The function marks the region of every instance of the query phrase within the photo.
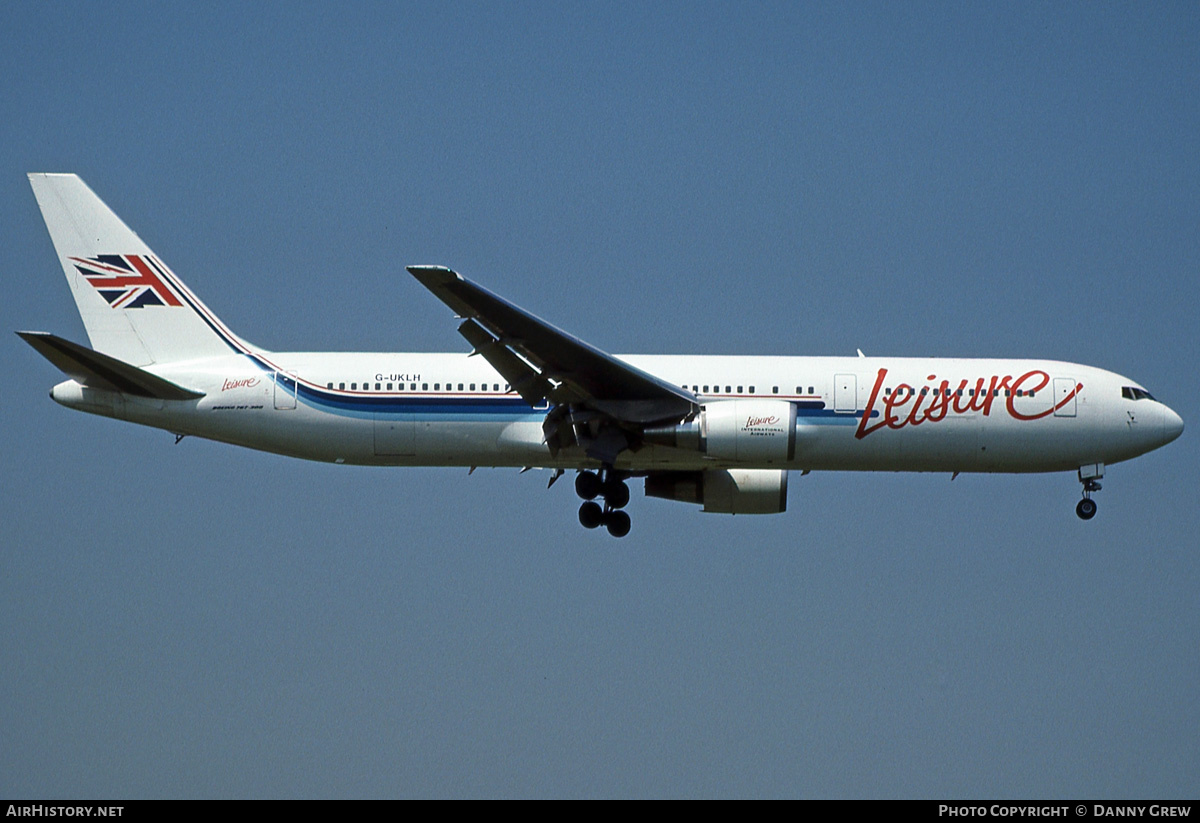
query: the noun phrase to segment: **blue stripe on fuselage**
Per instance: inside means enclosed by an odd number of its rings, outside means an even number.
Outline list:
[[[375,396],[369,395],[346,395],[313,388],[300,384],[298,388],[299,399],[311,406],[333,414],[359,418],[402,416],[460,422],[475,421],[503,422],[526,418],[539,421],[544,417],[545,410],[534,410],[520,397],[407,396],[391,394]],[[294,381],[284,378],[283,382],[289,391]]]
[[[307,386],[286,375],[269,369],[289,392],[296,386],[298,399],[310,406],[336,415],[365,419],[381,416],[411,416],[417,419],[457,422],[501,422],[525,419],[540,421],[546,413],[546,409],[534,409],[518,396],[459,396],[455,395],[411,396],[392,394],[349,394]],[[862,413],[846,414],[823,408],[824,404],[818,401],[796,403],[797,423],[809,425],[857,425]],[[878,411],[873,411],[871,417],[878,417]]]

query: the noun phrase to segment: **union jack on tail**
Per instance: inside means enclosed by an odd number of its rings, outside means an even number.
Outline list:
[[[75,267],[113,308],[135,309],[150,305],[182,306],[180,302],[159,276],[165,266],[152,255],[123,255],[105,254],[90,258],[70,257]]]

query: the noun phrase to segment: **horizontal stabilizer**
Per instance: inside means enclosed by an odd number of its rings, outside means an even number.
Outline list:
[[[48,333],[27,331],[16,333],[65,374],[88,387],[120,392],[133,395],[171,400],[185,400],[203,397],[204,393],[187,389],[144,370],[107,355]]]

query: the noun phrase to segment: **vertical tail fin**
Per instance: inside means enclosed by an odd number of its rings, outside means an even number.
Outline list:
[[[129,364],[140,366],[228,354],[250,348],[207,309],[128,226],[75,174],[29,174],[29,180],[93,348]]]

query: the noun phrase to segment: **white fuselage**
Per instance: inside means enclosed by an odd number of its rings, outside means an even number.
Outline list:
[[[551,482],[575,468],[580,524],[622,537],[630,531],[628,478],[643,477],[646,496],[701,505],[708,513],[765,514],[785,512],[790,470],[1001,472],[1077,471],[1084,494],[1075,511],[1082,520],[1093,518],[1104,467],[1150,451],[1180,436],[1182,419],[1134,382],[1113,373],[1078,364],[1040,360],[610,355],[441,265],[408,265],[407,272],[453,313],[471,355],[420,353],[274,353],[260,350],[232,332],[76,174],[33,173],[28,177],[91,344],[90,348],[44,331],[17,333],[70,379],[51,390],[62,405],[172,431],[306,459],[345,464],[400,466],[517,466],[555,469]]]
[[[1057,361],[967,359],[625,355],[619,359],[694,392],[706,406],[739,400],[752,421],[756,404],[778,401],[795,404],[795,447],[791,460],[714,456],[691,449],[648,443],[621,453],[615,467],[629,472],[723,468],[986,472],[1039,472],[1073,470],[1087,464],[1111,464],[1140,455],[1177,437],[1183,424],[1171,409],[1152,399],[1130,399],[1122,390],[1139,384],[1102,369]],[[54,388],[53,399],[70,407],[192,435],[306,459],[351,464],[407,466],[532,466],[570,469],[599,465],[574,447],[551,454],[541,429],[548,408],[533,408],[512,391],[485,360],[453,353],[254,353],[180,362],[146,370],[205,393],[201,399],[184,401],[149,399],[90,389],[70,380]]]

